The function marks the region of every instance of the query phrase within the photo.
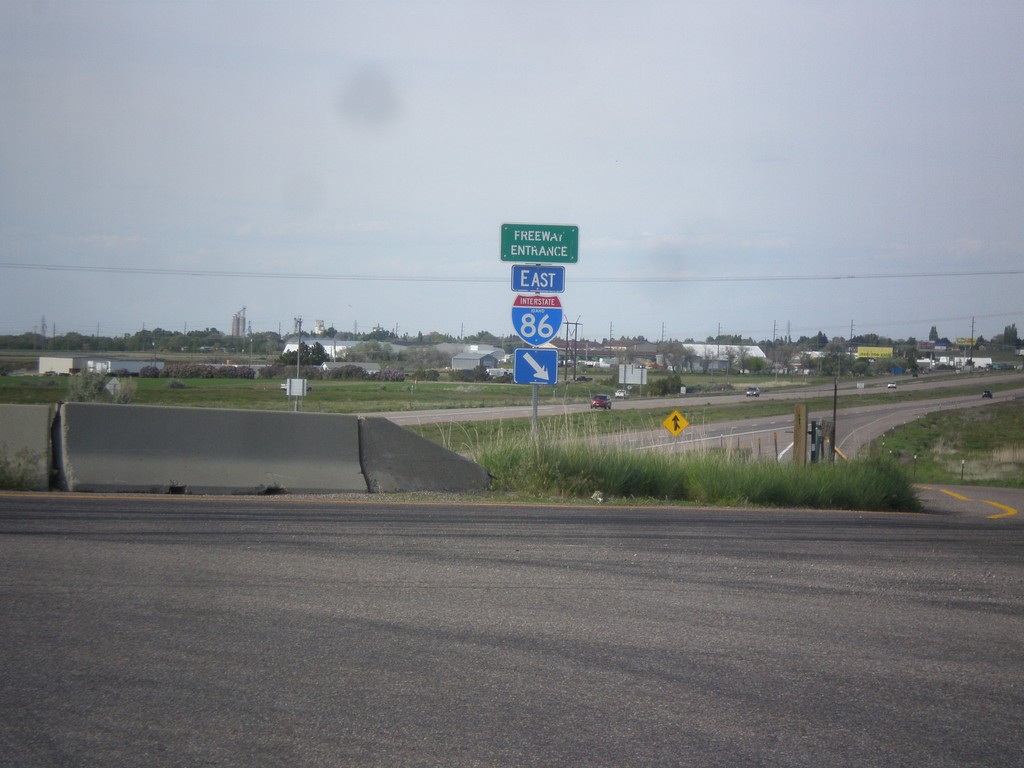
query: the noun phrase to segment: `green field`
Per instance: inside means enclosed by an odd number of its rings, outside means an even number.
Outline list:
[[[1024,401],[1013,401],[985,408],[935,414],[893,432],[872,446],[872,458],[847,465],[804,469],[712,455],[661,457],[654,459],[591,444],[591,436],[658,429],[668,409],[678,408],[693,424],[793,412],[793,401],[752,400],[720,403],[716,394],[642,398],[649,408],[575,412],[540,418],[540,443],[531,440],[529,418],[477,421],[457,420],[414,427],[413,431],[449,448],[474,456],[496,476],[496,490],[523,496],[619,499],[710,503],[793,504],[806,506],[910,510],[915,507],[906,490],[910,481],[959,482],[962,468],[964,482],[1024,486]],[[312,391],[301,401],[304,412],[364,414],[403,411],[529,406],[530,387],[497,383],[336,381],[312,380]],[[131,378],[134,403],[144,405],[290,410],[295,404],[281,390],[281,380]],[[51,404],[68,398],[70,376],[0,376],[0,403]],[[980,381],[973,379],[961,386],[929,392],[877,390],[839,398],[839,407],[977,393]],[[540,388],[541,404],[586,404],[592,393],[614,391],[615,385],[608,380]],[[722,387],[721,377],[688,376],[683,381],[689,387],[717,388],[731,394],[743,390]],[[831,395],[803,399],[812,411],[831,407]],[[742,378],[738,383],[771,390],[775,381]],[[818,382],[805,379],[781,384],[789,390]],[[15,487],[15,463],[1,471]]]
[[[914,479],[920,482],[977,484],[1004,487],[1024,487],[1024,399],[984,407],[935,413],[898,428],[872,443],[870,454],[894,457],[910,471]]]

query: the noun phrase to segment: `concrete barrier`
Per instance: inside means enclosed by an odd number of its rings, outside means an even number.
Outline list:
[[[249,494],[273,492],[304,493],[347,493],[423,491],[467,492],[487,489],[491,480],[486,469],[381,417],[362,418],[349,415],[159,407],[69,402],[61,407],[56,439],[60,487],[67,491]]]
[[[81,403],[68,403],[61,407],[59,441],[61,487],[70,491],[116,491],[204,493],[261,493],[278,491],[296,493],[367,492],[367,485],[360,466],[358,417],[346,415],[180,408]]]
[[[421,491],[469,492],[488,489],[491,477],[485,468],[425,439],[381,417],[366,417],[360,421],[360,440],[361,460],[369,491],[375,493]]]
[[[0,405],[0,486],[26,490],[45,490],[49,488],[52,464],[51,431],[55,410],[51,405]]]

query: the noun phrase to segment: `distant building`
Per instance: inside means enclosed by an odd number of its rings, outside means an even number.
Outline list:
[[[231,336],[238,337],[246,336],[246,309],[244,306],[241,311],[233,315],[231,323]]]
[[[162,370],[164,366],[164,361],[142,360],[104,359],[89,358],[86,362],[85,370],[91,373],[95,373],[111,375],[138,375],[143,368],[152,367]]]
[[[38,361],[38,373],[41,375],[67,375],[78,372],[85,369],[88,358],[84,356],[41,356]]]
[[[349,366],[358,367],[368,374],[374,375],[379,374],[381,370],[381,366],[377,363],[348,361],[336,361],[332,362],[325,362],[320,365],[320,369],[326,372]]]
[[[318,343],[323,347],[329,358],[333,361],[345,360],[352,348],[367,342],[360,340],[343,340],[304,335],[301,342],[309,348]],[[282,352],[286,354],[296,352],[298,348],[298,336],[291,336],[285,340]],[[379,342],[381,347],[396,355],[400,355],[404,350],[403,346],[385,342]]]
[[[451,366],[453,370],[463,370],[470,371],[480,366],[490,369],[498,367],[498,359],[493,353],[476,351],[467,351],[456,354],[453,358]]]
[[[84,356],[41,356],[38,365],[39,374],[43,375],[50,374],[66,375],[84,372],[109,375],[119,374],[138,375],[143,368],[152,367],[161,370],[164,366],[164,361],[146,360],[134,360],[99,358]]]
[[[697,343],[687,342],[682,345],[693,352],[688,356],[681,367],[693,371],[705,369],[710,372],[722,370],[726,370],[731,359],[733,365],[739,365],[741,357],[747,361],[755,359],[766,360],[766,356],[759,346],[751,345],[739,345],[712,343]]]

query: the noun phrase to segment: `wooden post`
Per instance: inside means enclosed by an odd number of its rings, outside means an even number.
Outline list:
[[[794,412],[794,423],[793,432],[794,436],[793,445],[793,461],[795,466],[805,466],[807,455],[807,408],[806,404],[796,404]]]

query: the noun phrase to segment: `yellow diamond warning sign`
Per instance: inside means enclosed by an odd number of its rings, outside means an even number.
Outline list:
[[[678,436],[688,425],[689,423],[678,410],[675,410],[662,421],[662,425],[674,436]]]

